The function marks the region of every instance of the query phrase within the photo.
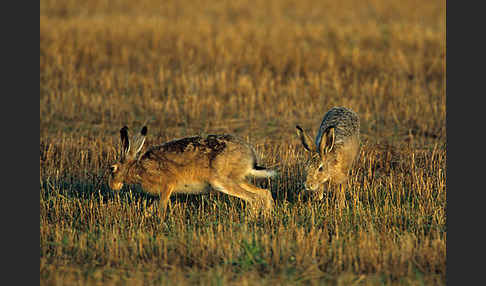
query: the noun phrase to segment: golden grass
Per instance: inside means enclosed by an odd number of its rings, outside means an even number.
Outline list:
[[[391,284],[445,284],[446,254],[445,11],[445,1],[258,1],[117,1],[40,1],[40,284],[119,285],[174,284],[237,285],[303,284],[364,285]],[[192,134],[231,132],[254,143],[264,165],[276,167],[280,174],[274,179],[255,182],[271,189],[276,203],[272,217],[261,217],[248,211],[240,200],[217,194],[173,197],[168,217],[142,215],[145,209],[157,205],[157,199],[146,194],[138,186],[127,186],[120,192],[111,192],[106,183],[105,168],[115,160],[119,129],[126,124],[134,129],[146,122],[149,128],[148,145]],[[315,132],[325,112],[335,105],[350,107],[360,115],[363,142],[359,156],[346,187],[346,206],[342,209],[337,208],[339,201],[331,189],[323,202],[310,202],[301,192],[305,154],[295,134],[295,124]]]

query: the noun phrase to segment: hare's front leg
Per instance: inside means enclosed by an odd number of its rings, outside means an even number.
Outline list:
[[[160,191],[160,204],[159,208],[161,211],[161,213],[165,214],[166,212],[168,203],[170,203],[170,197],[174,189],[172,186],[164,186]]]
[[[170,202],[170,196],[173,192],[173,188],[169,186],[164,185],[164,186],[149,187],[149,188],[145,187],[145,188],[148,193],[155,194],[159,194],[158,210],[159,210],[161,214],[165,214],[167,207],[168,202]],[[150,212],[145,211],[145,216],[152,216],[156,214],[157,210],[154,205],[156,204],[152,204],[150,208],[151,208]]]
[[[345,192],[346,190],[344,184],[340,184],[334,189],[336,189],[336,193],[337,207],[340,209],[344,209],[346,206],[346,197]]]
[[[325,186],[327,184],[322,184],[318,187],[317,191],[314,194],[314,199],[317,200],[323,200],[324,196]]]

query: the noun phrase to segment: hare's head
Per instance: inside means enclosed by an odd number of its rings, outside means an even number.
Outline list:
[[[333,151],[335,137],[334,132],[334,128],[332,127],[323,132],[317,145],[313,141],[300,126],[296,126],[298,135],[300,138],[304,147],[309,153],[309,160],[306,162],[305,169],[306,174],[305,185],[306,190],[313,191],[317,191],[319,186],[328,181],[333,177],[338,164],[336,155]]]
[[[142,129],[139,135],[132,137],[134,138],[130,141],[128,137],[128,127],[124,126],[120,131],[121,141],[121,148],[119,157],[119,161],[109,167],[110,173],[108,182],[109,186],[112,190],[119,190],[122,188],[127,176],[129,167],[131,166],[139,159],[141,150],[145,141],[145,137],[147,133],[147,128],[145,125]]]

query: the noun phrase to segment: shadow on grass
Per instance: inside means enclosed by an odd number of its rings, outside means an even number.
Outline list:
[[[107,183],[107,179],[102,179],[103,176],[91,174],[91,178],[82,178],[74,176],[64,176],[58,179],[46,177],[42,178],[40,183],[41,197],[46,201],[50,200],[59,196],[70,199],[97,201],[101,201],[105,203],[112,201],[119,201],[130,204],[142,204],[148,207],[155,203],[157,207],[160,200],[159,196],[145,192],[141,186],[136,184],[132,185],[124,185],[121,190],[117,191],[111,190]],[[208,203],[213,203],[220,204],[225,202],[230,203],[227,195],[212,190],[208,193],[200,194],[172,194],[170,198],[171,204],[180,203],[185,205],[190,209],[197,209],[202,205],[208,205]]]
[[[114,191],[109,188],[106,178],[102,175],[91,174],[88,178],[81,178],[79,177],[66,175],[58,179],[47,177],[42,178],[40,183],[41,195],[46,200],[58,196],[62,196],[66,198],[74,199],[103,201],[103,203],[119,199],[128,203],[139,203],[142,201],[146,201],[147,205],[152,204],[154,201],[159,199],[158,196],[152,195],[145,192],[138,186],[125,186],[119,191]]]
[[[120,200],[127,203],[144,203],[148,206],[159,201],[159,196],[150,194],[146,192],[138,185],[124,185],[122,189],[118,191],[111,190],[108,185],[106,176],[103,174],[88,173],[84,178],[76,175],[64,174],[58,178],[46,177],[41,178],[40,188],[41,194],[46,201],[53,197],[60,196],[67,198],[86,200],[96,200],[104,203],[115,200]],[[286,166],[274,178],[264,179],[249,178],[248,181],[256,186],[270,190],[273,198],[276,204],[285,201],[292,203],[305,201],[312,199],[308,192],[303,191],[303,184],[304,178],[298,164]],[[226,196],[212,189],[209,194],[173,194],[171,197],[171,204],[179,202],[187,205],[192,208],[197,208],[203,203],[203,199],[207,205],[208,199],[220,202],[227,201]]]
[[[261,179],[255,180],[257,186],[271,190],[272,196],[276,203],[281,202],[287,202],[292,203],[301,202],[305,202],[309,200],[313,200],[313,194],[306,191],[304,186],[305,178],[303,167],[303,163],[298,162],[288,165],[284,165],[278,170],[278,174],[274,177],[270,179]]]

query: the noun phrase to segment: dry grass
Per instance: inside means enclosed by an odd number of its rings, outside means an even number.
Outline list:
[[[190,284],[219,285],[330,284],[335,285],[446,284],[446,252],[445,13],[445,1],[266,1],[117,1],[40,1],[40,263],[41,285],[60,284],[144,285],[149,284],[178,285]],[[280,174],[275,179],[255,182],[271,189],[277,204],[271,217],[262,217],[249,212],[240,200],[217,194],[173,197],[169,216],[143,217],[144,208],[157,205],[157,199],[146,194],[137,186],[126,187],[120,192],[111,192],[106,184],[105,169],[115,159],[119,128],[126,124],[135,129],[146,122],[149,128],[148,145],[192,134],[230,132],[253,142],[265,165],[277,168]],[[325,112],[334,105],[349,106],[361,116],[363,141],[359,157],[346,188],[346,205],[342,210],[336,207],[339,203],[331,189],[323,202],[311,202],[301,193],[302,167],[306,155],[295,134],[296,123],[315,132]]]

